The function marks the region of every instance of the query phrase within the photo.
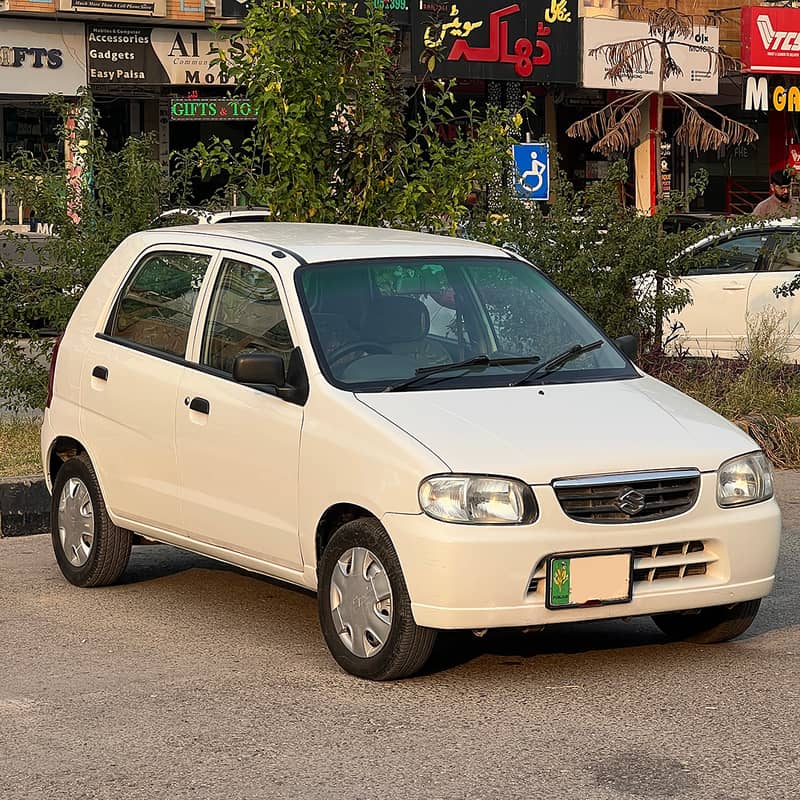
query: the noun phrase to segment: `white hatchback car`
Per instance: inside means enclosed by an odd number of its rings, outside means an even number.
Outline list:
[[[440,629],[482,629],[649,615],[670,636],[707,642],[728,640],[746,630],[773,584],[781,527],[769,463],[750,438],[710,410],[646,375],[538,270],[510,253],[481,243],[384,229],[271,223],[167,229],[133,234],[115,250],[87,289],[54,354],[42,436],[43,467],[53,494],[52,536],[57,562],[67,579],[78,586],[104,586],[121,578],[133,543],[165,542],[317,591],[322,632],[337,663],[355,675],[375,679],[400,678],[423,667]]]
[[[793,297],[777,297],[774,290],[800,275],[800,254],[797,243],[800,239],[800,218],[768,219],[757,226],[745,226],[702,240],[690,250],[702,256],[699,266],[675,282],[677,287],[687,289],[692,301],[680,311],[671,315],[670,323],[677,324],[675,335],[670,335],[671,347],[694,356],[736,358],[747,350],[748,320],[766,311],[778,312],[781,330],[786,342],[784,357],[787,362],[800,364],[800,293]]]

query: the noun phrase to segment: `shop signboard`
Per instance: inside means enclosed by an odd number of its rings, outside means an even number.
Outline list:
[[[436,77],[540,82],[575,85],[578,79],[578,0],[552,0],[548,2],[526,0],[510,3],[505,0],[415,0],[411,10],[412,40],[412,69],[420,75],[430,71]]]
[[[765,76],[747,75],[743,83],[742,109],[749,112],[758,111],[763,112],[774,111],[795,113],[800,112],[800,87],[794,84],[798,79],[775,78],[770,80]]]
[[[219,33],[206,29],[183,29],[153,28],[151,35],[152,46],[168,77],[168,82],[173,85],[216,86],[229,84],[228,77],[222,74],[217,60],[220,50],[235,49],[242,49],[243,45],[239,42],[230,40],[224,33]]]
[[[232,42],[224,35],[208,30],[109,25],[88,25],[87,38],[89,62],[89,80],[92,85],[160,85],[189,86],[220,86],[229,84],[227,77],[222,74],[217,61],[220,49],[241,48],[241,42]]]
[[[88,77],[90,85],[162,85],[168,83],[168,77],[152,48],[150,36],[151,29],[134,26],[114,25],[96,25],[88,24],[87,32]]]
[[[796,74],[800,73],[800,9],[794,8],[753,6],[741,8],[741,57],[744,70],[753,73],[767,73]]]
[[[175,122],[186,121],[238,121],[255,120],[257,117],[249,100],[242,98],[208,98],[191,97],[187,98],[172,98],[170,105],[170,120]]]
[[[86,85],[87,75],[84,24],[78,23],[6,19],[0,27],[0,94],[45,96],[52,93],[76,95],[80,87]]]
[[[59,0],[58,5],[60,11],[102,14],[116,14],[130,16],[166,17],[166,0]]]
[[[716,70],[715,56],[705,48],[715,51],[719,48],[719,29],[715,26],[697,26],[688,38],[675,37],[669,52],[680,67],[682,74],[672,76],[665,81],[664,90],[691,94],[716,95],[718,91],[718,74]],[[606,74],[609,67],[602,53],[589,54],[595,49],[604,45],[651,38],[647,22],[623,20],[608,20],[597,18],[586,18],[582,20],[583,32],[582,57],[582,83],[584,87],[607,89],[612,87]],[[655,43],[650,49],[651,57],[645,69],[630,79],[626,78],[612,85],[615,90],[658,91],[661,65],[661,49]]]

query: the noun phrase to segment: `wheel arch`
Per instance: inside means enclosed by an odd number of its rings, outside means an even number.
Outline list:
[[[315,534],[315,568],[319,563],[323,552],[334,533],[343,525],[353,520],[361,518],[371,518],[379,521],[379,516],[360,505],[349,503],[336,503],[328,508],[319,519]]]
[[[52,488],[57,474],[66,461],[87,451],[84,445],[78,440],[69,436],[57,436],[50,445],[48,455],[47,462],[48,478]]]

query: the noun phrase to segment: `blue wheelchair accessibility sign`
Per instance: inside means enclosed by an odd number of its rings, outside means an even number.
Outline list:
[[[548,145],[544,143],[513,144],[513,155],[516,175],[514,183],[515,191],[519,197],[532,200],[548,200],[550,183]]]

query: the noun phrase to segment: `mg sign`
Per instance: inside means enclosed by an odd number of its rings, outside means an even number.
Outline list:
[[[759,6],[748,6],[741,9],[741,35],[742,45],[741,54],[743,65],[747,72],[761,73],[800,74],[800,8],[775,8]]]
[[[744,86],[743,107],[744,111],[760,111],[765,112],[771,110],[793,112],[800,112],[800,87],[792,85],[785,85],[785,82],[770,85],[766,76],[757,77],[750,75],[746,78]]]

